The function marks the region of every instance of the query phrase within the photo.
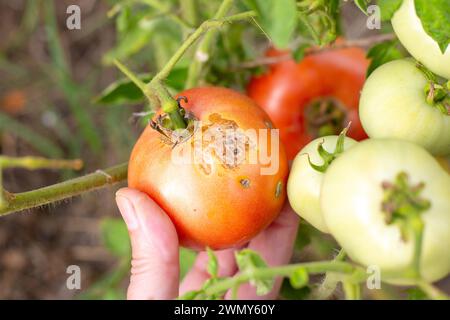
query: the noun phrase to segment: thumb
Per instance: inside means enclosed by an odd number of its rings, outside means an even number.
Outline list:
[[[127,297],[129,299],[172,299],[178,296],[179,276],[179,250],[177,234],[175,228],[170,219],[162,209],[150,198],[145,194],[130,188],[122,188],[116,194],[116,201],[128,229],[132,248],[131,277]]]

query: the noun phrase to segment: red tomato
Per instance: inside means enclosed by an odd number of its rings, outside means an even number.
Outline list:
[[[214,153],[212,164],[200,163],[181,164],[173,161],[172,152],[184,147],[190,150],[194,144],[194,135],[174,146],[157,131],[148,126],[142,134],[133,149],[129,163],[128,180],[129,186],[145,192],[165,210],[172,220],[177,230],[181,245],[203,250],[206,245],[216,250],[243,244],[248,241],[273,221],[280,211],[286,196],[285,190],[288,168],[285,152],[281,144],[276,150],[271,144],[272,140],[269,135],[267,142],[254,145],[248,143],[244,149],[244,160],[240,162],[225,162]],[[188,100],[182,104],[184,108],[202,122],[196,132],[202,132],[214,126],[218,131],[233,127],[244,131],[250,129],[267,129],[272,127],[269,117],[247,96],[225,88],[206,87],[190,89],[179,94]],[[268,175],[261,174],[261,168],[268,167],[259,160],[255,163],[249,161],[249,150],[255,148],[279,159],[278,169]]]
[[[346,48],[326,51],[306,56],[299,64],[292,59],[280,62],[271,66],[267,73],[252,78],[248,86],[248,95],[269,114],[275,125],[280,129],[281,140],[284,142],[289,160],[292,160],[302,147],[315,138],[323,135],[338,134],[352,120],[352,124],[347,136],[359,140],[367,138],[359,120],[358,111],[359,97],[365,78],[368,61],[365,57],[365,52],[359,48]],[[276,56],[287,53],[275,50],[269,50],[267,56]]]

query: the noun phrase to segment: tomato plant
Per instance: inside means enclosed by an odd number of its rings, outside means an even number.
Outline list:
[[[412,272],[411,267],[414,263],[415,250],[418,238],[412,230],[423,228],[423,242],[421,246],[420,260],[416,266],[420,271],[420,276],[429,281],[435,281],[447,275],[450,271],[450,252],[447,247],[450,242],[450,203],[448,199],[450,192],[450,177],[430,154],[420,147],[409,142],[391,139],[369,139],[351,148],[334,161],[328,169],[323,182],[321,192],[321,206],[329,230],[352,259],[367,266],[374,265],[380,268],[385,280],[406,284],[414,283],[416,274]]]
[[[436,155],[445,155],[450,153],[450,117],[447,109],[444,105],[448,96],[448,92],[444,86],[441,92],[435,87],[430,91],[430,82],[424,72],[412,60],[396,60],[383,65],[374,71],[365,83],[361,96],[360,109],[361,120],[364,128],[371,138],[393,137],[414,142],[421,145]]]
[[[356,141],[343,135],[341,137],[335,136],[326,136],[322,138],[318,138],[307,144],[299,153],[294,160],[291,169],[288,182],[288,189],[287,189],[289,201],[293,209],[302,217],[322,232],[330,232],[324,220],[320,204],[320,189],[327,169],[334,159],[347,149],[356,144]]]
[[[360,91],[363,85],[368,64],[364,51],[360,48],[350,47],[350,48],[331,50],[313,54],[307,56],[298,63],[291,59],[272,64],[266,74],[253,77],[248,86],[248,94],[253,99],[266,111],[280,130],[281,139],[285,143],[289,160],[293,159],[300,149],[313,139],[323,135],[338,134],[351,120],[352,124],[348,136],[358,140],[367,138],[358,116],[358,107]],[[270,57],[276,57],[287,53],[272,49],[266,54]]]
[[[393,16],[391,21],[396,34],[403,45],[413,57],[422,63],[433,72],[450,80],[450,46],[443,41],[442,45],[432,38],[429,33],[434,33],[438,32],[442,33],[442,39],[446,38],[448,43],[448,34],[450,31],[448,21],[442,23],[443,25],[439,26],[439,17],[430,16],[429,19],[430,28],[426,31],[424,27],[427,27],[427,20],[421,20],[418,16],[417,9],[424,11],[422,15],[426,17],[432,14],[431,10],[423,10],[422,7],[427,5],[434,6],[433,11],[440,16],[440,11],[438,5],[448,11],[449,2],[445,1],[433,3],[433,1],[422,1],[404,0],[400,7]]]
[[[194,263],[195,251],[206,249],[209,262],[196,261],[194,273],[205,267],[198,288],[179,297],[183,299],[218,299],[238,296],[245,283],[255,286],[255,295],[278,295],[277,278],[283,278],[281,297],[324,299],[337,295],[336,286],[341,283],[345,299],[376,298],[382,294],[362,290],[372,267],[381,269],[381,282],[414,285],[424,297],[439,299],[448,296],[432,283],[449,273],[449,178],[448,173],[450,84],[448,79],[449,0],[378,0],[382,16],[371,15],[370,1],[308,0],[191,0],[137,1],[113,0],[107,14],[116,23],[100,24],[115,33],[113,47],[107,49],[101,60],[104,65],[116,65],[127,77],[115,80],[92,101],[105,107],[95,111],[88,103],[89,84],[104,82],[93,78],[99,73],[69,59],[82,55],[95,62],[99,54],[88,56],[77,44],[95,41],[79,41],[94,34],[95,24],[61,41],[58,29],[61,18],[56,16],[52,1],[46,1],[41,13],[33,14],[42,7],[30,1],[18,31],[33,31],[43,16],[47,38],[41,45],[39,37],[33,37],[32,48],[45,48],[32,57],[46,56],[39,69],[50,67],[51,83],[55,84],[55,99],[35,102],[40,108],[67,100],[62,106],[64,117],[51,117],[59,112],[42,115],[38,131],[52,129],[42,136],[22,123],[37,111],[0,113],[1,132],[13,133],[33,146],[36,152],[55,158],[96,155],[95,162],[87,161],[88,170],[110,156],[110,144],[115,148],[111,159],[124,157],[128,162],[70,180],[26,192],[12,193],[2,188],[11,186],[10,174],[2,175],[4,168],[80,168],[81,162],[30,157],[0,156],[0,215],[42,206],[128,179],[129,186],[147,193],[157,214],[167,213],[177,230],[165,218],[172,240],[157,246],[162,254],[166,243],[172,262],[158,258],[135,260],[132,283],[147,286],[140,272],[173,270],[168,291],[161,272],[152,273],[163,286],[152,286],[174,299],[179,291],[178,273],[185,275]],[[119,265],[85,292],[85,298],[115,298],[124,296],[121,284],[128,275],[130,260],[142,256],[135,249],[138,241],[166,239],[136,237],[146,226],[142,215],[156,213],[150,210],[130,212],[117,199],[124,220],[105,220],[101,226],[105,247],[119,259]],[[392,20],[393,30],[388,25],[366,37],[347,39],[359,29],[349,18],[348,3],[364,12],[368,28],[375,19]],[[0,66],[9,73],[28,74],[19,68],[5,68],[10,60],[18,63],[25,55],[18,50],[23,39],[14,33]],[[8,93],[24,92],[36,101],[39,87],[7,78],[3,96],[8,99]],[[247,246],[225,262],[211,250]],[[5,111],[26,102],[15,94],[3,103]],[[297,217],[291,213],[285,197],[303,220],[295,240]],[[24,149],[5,139],[5,152],[19,152]],[[234,272],[223,276],[220,268],[229,262]],[[145,127],[129,158],[129,150],[141,128]],[[336,135],[352,121],[348,137]],[[146,219],[154,223],[162,235],[169,233],[156,220]],[[399,42],[418,60],[396,60],[408,55]],[[136,129],[121,121],[128,116],[135,121]],[[265,67],[265,72],[256,76],[254,67]],[[65,48],[76,48],[74,55],[66,55]],[[295,159],[288,179],[288,160]],[[134,74],[124,65],[132,65],[140,73]],[[139,227],[130,225],[138,213]],[[276,126],[281,130],[281,145],[277,133]],[[284,204],[281,218],[274,221]],[[246,90],[250,98],[238,92]],[[80,77],[87,81],[77,84]]]
[[[212,163],[202,159],[195,163],[175,163],[172,157],[172,151],[185,146],[194,148],[195,131],[191,137],[177,145],[161,138],[161,134],[150,126],[146,128],[133,149],[129,163],[128,180],[129,186],[145,192],[154,199],[171,217],[177,229],[182,245],[201,249],[207,246],[217,249],[243,244],[272,222],[279,212],[284,202],[287,173],[287,163],[283,148],[271,149],[270,135],[267,144],[248,141],[243,132],[249,129],[271,129],[271,123],[267,115],[249,98],[232,90],[214,87],[205,87],[187,90],[178,95],[187,99],[183,106],[197,119],[202,122],[197,130],[204,132],[223,131],[223,149],[233,154],[231,161],[214,150]],[[274,174],[261,174],[262,163],[249,163],[249,150],[257,147],[259,152],[272,156],[280,165]],[[211,147],[204,136],[203,141],[205,149]],[[245,139],[241,147],[235,139]],[[231,131],[230,135],[225,137],[226,131]]]

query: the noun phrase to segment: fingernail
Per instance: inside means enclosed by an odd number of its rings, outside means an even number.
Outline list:
[[[123,218],[127,226],[128,230],[132,231],[137,229],[139,225],[136,215],[136,213],[133,205],[129,199],[125,197],[120,195],[116,195],[116,201]]]

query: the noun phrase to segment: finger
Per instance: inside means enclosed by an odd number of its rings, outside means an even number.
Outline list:
[[[186,293],[186,292],[200,289],[202,285],[210,276],[207,271],[208,256],[206,252],[200,252],[192,268],[186,275],[181,284],[180,289],[180,295]],[[234,256],[235,249],[225,249],[227,250],[215,251],[218,263],[218,275],[221,277],[226,277],[234,275],[237,269]]]
[[[178,296],[179,270],[179,253],[178,238],[175,228],[170,219],[162,209],[150,198],[145,194],[129,188],[123,188],[116,193],[116,201],[120,211],[127,225],[131,241],[132,251],[132,258],[131,277],[127,295],[127,299],[172,299]]]
[[[270,267],[288,264],[292,256],[295,241],[299,222],[299,217],[291,208],[287,201],[279,216],[270,226],[257,236],[249,243],[248,248],[258,252]],[[276,299],[278,295],[281,285],[282,278],[277,278],[274,286],[271,292],[263,296],[257,296],[255,287],[248,284],[244,284],[239,288],[237,297],[240,299]],[[232,293],[228,292],[225,298],[230,298]]]

